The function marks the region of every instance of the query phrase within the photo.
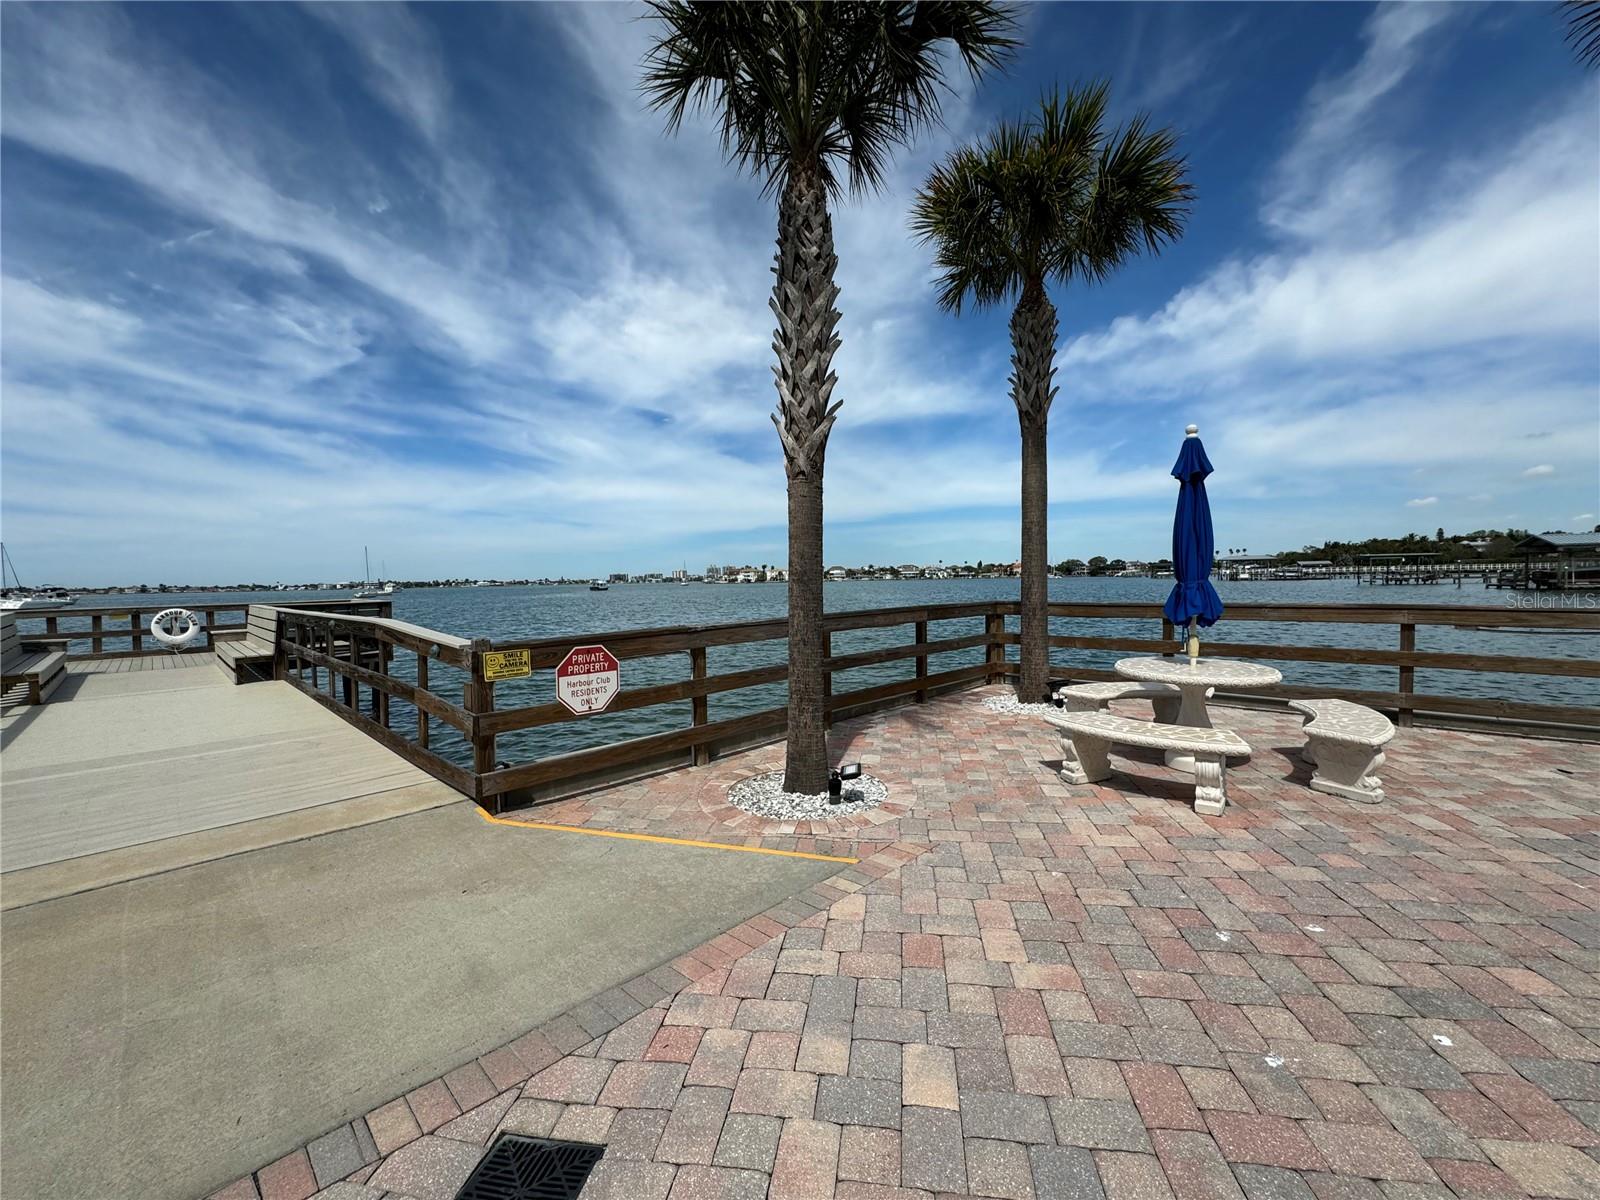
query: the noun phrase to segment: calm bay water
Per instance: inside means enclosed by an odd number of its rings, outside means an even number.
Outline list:
[[[639,628],[781,618],[786,610],[786,588],[780,584],[738,585],[615,585],[604,593],[581,587],[477,587],[408,590],[393,597],[395,618],[460,636],[499,640],[588,635]],[[1225,603],[1453,604],[1501,607],[1557,600],[1483,588],[1479,583],[1373,587],[1342,580],[1216,583]],[[505,735],[498,741],[501,760],[522,761],[687,725],[690,704],[681,702]],[[1015,579],[838,582],[826,584],[825,603],[829,611],[1017,599]],[[1417,692],[1600,706],[1600,681],[1563,677],[1418,670]],[[1230,622],[1225,618],[1203,639],[1207,655],[1226,655],[1229,642],[1396,649],[1398,633],[1393,625]],[[1600,649],[1600,637],[1418,627],[1417,649],[1543,658],[1593,658]],[[1172,581],[1131,578],[1052,579],[1052,601],[1161,603]],[[1288,683],[1394,691],[1398,674],[1392,668],[1277,662]],[[782,662],[782,641],[710,648],[707,669],[715,674]],[[1053,633],[1156,639],[1160,628],[1154,620],[1053,619]],[[710,720],[781,706],[785,691],[780,683],[709,697]],[[265,592],[139,596],[140,607],[275,600],[313,601],[320,594]],[[687,654],[623,662],[625,688],[687,679]],[[529,679],[497,684],[497,707],[508,708],[554,700],[552,674],[544,670]],[[910,641],[910,626],[835,634],[834,653],[844,654]],[[914,662],[907,660],[838,674],[836,693],[914,675]],[[1123,654],[1111,651],[1055,651],[1057,663],[1107,669]],[[932,640],[981,632],[981,617],[931,623]],[[983,660],[981,648],[932,656],[931,673]],[[470,761],[465,746],[435,721],[433,745],[453,758]],[[436,690],[460,699],[459,673],[435,667],[429,680]],[[415,721],[409,706],[396,703],[391,717],[402,731]],[[403,653],[393,666],[398,676],[414,679],[414,662]],[[67,609],[60,612],[62,631],[84,626]],[[118,597],[90,597],[84,605],[115,605]],[[1571,596],[1567,604],[1596,602]]]

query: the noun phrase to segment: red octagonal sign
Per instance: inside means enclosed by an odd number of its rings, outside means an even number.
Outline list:
[[[618,660],[601,645],[577,646],[566,655],[556,670],[556,698],[573,713],[581,715],[603,711],[612,701],[620,689],[620,668]]]

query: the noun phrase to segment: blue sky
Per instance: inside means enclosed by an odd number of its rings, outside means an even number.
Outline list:
[[[397,577],[584,574],[785,558],[783,471],[770,413],[772,203],[720,161],[714,133],[697,121],[668,139],[635,90],[649,25],[626,6],[3,6],[3,536],[29,583],[349,577],[366,543]],[[1017,548],[1018,428],[1008,397],[1006,312],[950,317],[935,310],[928,254],[907,235],[906,204],[933,161],[1055,84],[1108,76],[1118,120],[1142,109],[1181,130],[1198,199],[1184,241],[1097,288],[1057,291],[1063,329],[1051,430],[1051,556],[1160,556],[1170,537],[1171,467],[1186,421],[1199,422],[1216,470],[1211,491],[1219,546],[1266,551],[1339,537],[1494,526],[1586,528],[1600,509],[1600,79],[1574,63],[1548,5],[1057,5],[1022,10],[1025,44],[1007,75],[950,97],[945,126],[898,156],[885,193],[839,207],[842,411],[827,457],[828,561],[1011,559]]]

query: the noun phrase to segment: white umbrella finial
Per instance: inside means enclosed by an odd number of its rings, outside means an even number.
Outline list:
[[[1186,437],[1194,437],[1198,435],[1198,426],[1194,424],[1190,424],[1186,426]]]

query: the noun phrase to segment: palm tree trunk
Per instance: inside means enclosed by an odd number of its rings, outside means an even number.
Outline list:
[[[834,304],[839,290],[833,280],[837,262],[824,189],[817,171],[797,163],[790,173],[780,203],[774,291],[770,305],[779,323],[774,335],[778,405],[773,417],[784,450],[788,487],[788,663],[788,715],[784,791],[813,794],[827,790],[828,769],[824,715],[823,656],[823,479],[826,442],[840,403],[829,404],[836,378],[830,366],[839,341],[835,331],[840,315]]]
[[[1057,317],[1041,282],[1028,281],[1011,320],[1013,347],[1012,397],[1018,412],[1022,444],[1021,502],[1021,647],[1017,698],[1025,703],[1037,703],[1049,700],[1048,557],[1048,484],[1047,431],[1048,413],[1056,391],[1052,386]]]

